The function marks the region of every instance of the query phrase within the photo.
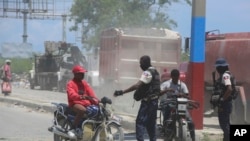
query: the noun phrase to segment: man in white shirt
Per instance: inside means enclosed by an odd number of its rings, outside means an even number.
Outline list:
[[[189,92],[187,87],[186,84],[179,79],[180,75],[180,74],[179,70],[175,69],[174,68],[171,72],[171,79],[162,83],[161,86],[161,92],[162,96],[160,98],[160,106],[162,102],[164,102],[165,99],[170,98],[174,96],[180,97],[184,97],[189,98]],[[195,141],[195,133],[194,124],[190,115],[188,111],[187,112],[187,117],[190,122],[188,124],[190,131],[190,135],[192,139],[192,141]],[[171,108],[169,105],[165,105],[167,106],[164,106],[162,111],[163,113],[163,120],[165,121],[169,119],[170,117]]]

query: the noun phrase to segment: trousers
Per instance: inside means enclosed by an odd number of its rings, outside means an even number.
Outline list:
[[[230,115],[232,111],[232,102],[230,101],[224,101],[226,102],[221,102],[219,106],[218,107],[218,116],[219,124],[221,128],[223,131],[223,141],[229,141],[230,139]]]
[[[152,141],[156,141],[156,125],[157,113],[158,103],[158,99],[154,99],[156,100],[147,101],[143,101],[142,99],[141,104],[137,115],[136,122],[136,139],[139,141],[144,141],[144,138],[145,128],[149,136],[149,140]]]

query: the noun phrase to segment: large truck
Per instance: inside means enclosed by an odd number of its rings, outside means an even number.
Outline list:
[[[181,37],[177,32],[166,29],[156,29],[150,28],[146,29],[138,28],[126,28],[120,29],[116,28],[112,28],[103,31],[100,36],[99,63],[99,75],[101,87],[101,92],[107,95],[112,95],[114,90],[120,88],[125,88],[130,85],[138,81],[140,76],[141,76],[142,70],[140,69],[139,62],[140,57],[144,55],[149,55],[151,58],[152,66],[156,67],[161,75],[166,67],[169,71],[174,68],[178,68],[181,58],[181,46],[182,42]],[[128,100],[120,99],[116,99],[116,107],[120,107],[119,110],[121,112],[132,113],[134,114],[138,111],[135,109],[130,110],[121,107],[127,107],[132,105],[133,100],[132,96],[124,96],[122,97]]]
[[[205,60],[204,64],[205,68],[204,77],[205,93],[204,97],[205,97],[204,113],[209,113],[211,106],[209,101],[213,88],[213,84],[212,73],[215,69],[214,64],[217,58],[222,57],[226,59],[229,64],[229,68],[232,73],[236,79],[236,85],[240,92],[236,100],[233,100],[233,110],[231,116],[231,123],[236,124],[243,124],[250,123],[250,113],[248,109],[250,108],[250,72],[249,74],[250,67],[247,63],[250,55],[250,32],[231,33],[227,33],[221,34],[219,30],[212,31],[206,32],[205,55]],[[184,69],[186,70],[187,82],[193,78],[188,77],[190,72],[188,70],[190,69]],[[187,67],[188,68],[188,63],[184,63]],[[216,78],[218,78],[218,74]]]
[[[66,85],[67,81],[73,78],[73,75],[71,71],[74,65],[78,64],[84,67],[87,67],[87,62],[85,56],[83,56],[79,48],[70,43],[50,41],[45,41],[44,44],[45,49],[45,53],[41,55],[34,55],[33,67],[30,71],[30,88],[33,89],[37,86],[39,86],[41,90],[56,90],[62,92],[65,90]]]

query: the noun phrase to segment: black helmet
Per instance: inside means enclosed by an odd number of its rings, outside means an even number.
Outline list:
[[[218,58],[215,63],[215,67],[222,66],[229,66],[229,65],[224,58]]]

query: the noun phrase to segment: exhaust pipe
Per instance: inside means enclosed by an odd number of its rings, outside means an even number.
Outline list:
[[[76,140],[77,138],[75,134],[74,133],[68,134],[67,135],[67,131],[64,131],[66,130],[59,128],[61,127],[59,127],[54,126],[47,129],[51,132],[52,132],[57,135],[61,136],[65,138],[72,139]]]

